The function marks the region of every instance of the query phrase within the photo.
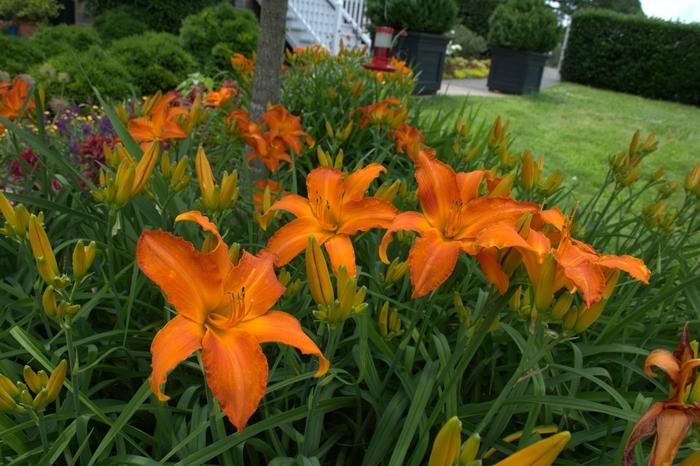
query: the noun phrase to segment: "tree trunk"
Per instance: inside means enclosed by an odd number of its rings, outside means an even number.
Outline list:
[[[286,32],[286,19],[288,0],[264,0],[261,5],[260,16],[260,32],[256,52],[256,62],[252,88],[251,105],[251,120],[258,120],[268,105],[278,103],[280,99],[281,87],[281,69],[284,57],[284,52]],[[250,175],[251,191],[253,181],[265,178],[267,174],[266,168],[260,160],[255,157],[250,164],[251,171]]]
[[[284,56],[285,37],[288,0],[264,0],[261,7],[260,18],[260,33],[256,53],[256,64],[252,88],[251,109],[251,117],[256,120],[265,110],[268,103],[279,103],[281,83],[281,68]]]

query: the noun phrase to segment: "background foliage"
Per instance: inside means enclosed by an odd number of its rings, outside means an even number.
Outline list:
[[[174,88],[196,69],[196,61],[190,54],[181,47],[177,37],[168,33],[148,32],[140,35],[123,38],[112,43],[110,51],[114,58],[124,66],[125,70],[131,77],[131,83],[144,94],[152,94],[159,90],[170,89]]]
[[[175,34],[179,31],[183,18],[198,12],[203,8],[217,3],[219,0],[190,0],[186,1],[174,0],[86,0],[85,2],[90,12],[96,15],[115,8],[122,7],[126,8],[131,12],[132,16],[143,21],[151,28],[158,31],[167,31]]]
[[[696,78],[700,73],[700,25],[676,23],[603,11],[583,11],[574,15],[567,49],[561,71],[563,79],[587,85],[655,98],[700,105],[700,82]]]
[[[233,53],[240,53],[248,57],[252,56],[256,48],[259,31],[257,19],[250,10],[233,8],[230,3],[224,2],[211,7],[206,8],[200,12],[187,18],[183,22],[180,34],[184,47],[203,65],[206,71],[215,71],[230,68],[229,59]]]
[[[398,32],[403,29],[410,31],[440,34],[447,32],[457,22],[458,7],[455,0],[435,0],[431,2],[426,2],[419,0],[369,0],[367,6],[367,16],[374,25],[384,25],[392,27]]]
[[[489,20],[489,28],[488,41],[490,45],[518,50],[544,53],[549,52],[556,46],[559,37],[557,17],[554,11],[541,0],[508,0],[496,8]]]
[[[144,33],[149,29],[148,25],[130,10],[128,6],[122,6],[109,9],[95,16],[93,25],[104,42],[108,43],[121,38]]]

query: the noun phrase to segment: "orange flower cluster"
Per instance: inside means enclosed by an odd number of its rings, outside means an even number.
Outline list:
[[[389,64],[396,71],[390,72],[376,72],[376,78],[381,84],[394,80],[413,80],[413,73],[411,68],[407,66],[405,61],[392,57]]]
[[[239,94],[238,90],[231,82],[224,82],[219,90],[210,91],[204,99],[203,104],[208,107],[216,108],[220,108],[230,102],[232,98]]]
[[[260,343],[277,342],[296,347],[304,354],[316,355],[320,360],[316,376],[321,376],[329,369],[329,363],[316,345],[303,331],[297,319],[289,314],[271,309],[286,289],[275,277],[271,255],[264,253],[254,256],[245,251],[236,265],[230,260],[228,247],[223,241],[215,225],[197,211],[180,214],[175,221],[193,221],[213,236],[215,243],[210,251],[200,251],[184,239],[162,231],[143,231],[137,245],[136,256],[140,269],[162,289],[168,301],[178,313],[158,332],[151,345],[152,361],[152,373],[149,380],[153,391],[161,402],[169,398],[162,392],[168,373],[194,352],[201,349],[207,383],[230,421],[239,431],[243,429],[264,395],[267,383],[268,365]]]
[[[244,84],[249,84],[252,82],[253,74],[255,69],[256,59],[254,52],[252,59],[249,59],[243,55],[239,53],[235,53],[230,59],[232,66],[237,73]]]
[[[356,111],[362,114],[360,121],[360,127],[373,126],[386,126],[393,130],[404,124],[408,116],[407,108],[401,102],[397,97],[390,97],[373,104],[360,108]]]
[[[397,209],[387,201],[373,197],[365,197],[364,194],[374,180],[386,169],[382,165],[374,163],[345,177],[340,170],[324,167],[313,169],[307,177],[307,185],[308,199],[292,193],[270,206],[269,213],[281,210],[289,212],[298,218],[281,228],[270,238],[267,247],[277,257],[276,265],[280,266],[285,265],[304,250],[308,242],[309,237],[313,236],[319,244],[324,245],[329,255],[333,270],[337,274],[342,265],[353,278],[356,274],[355,253],[350,237],[360,231],[366,231],[373,228],[387,228],[397,214]]]
[[[400,153],[405,153],[410,159],[415,161],[419,151],[429,149],[424,145],[425,137],[416,127],[403,123],[394,130],[393,135],[395,139],[397,151]]]
[[[265,132],[261,125],[251,122],[247,112],[240,110],[234,110],[229,113],[229,120],[235,122],[238,131],[243,141],[253,149],[248,155],[248,161],[258,157],[272,173],[278,171],[281,160],[291,164],[290,150],[299,155],[303,150],[303,140],[309,148],[314,146],[314,141],[309,134],[303,131],[299,117],[293,115],[281,104],[270,106],[261,118],[266,128]]]
[[[151,142],[156,141],[166,141],[174,139],[183,139],[188,136],[188,132],[181,122],[182,119],[186,119],[189,114],[190,118],[192,112],[183,107],[177,107],[170,105],[177,96],[175,92],[170,92],[164,95],[156,94],[144,103],[144,115],[140,117],[130,119],[128,123],[128,130],[134,140],[140,143],[143,149]],[[196,107],[196,103],[192,108]]]
[[[479,170],[467,173],[455,173],[453,169],[434,157],[434,150],[424,145],[424,137],[417,129],[404,124],[394,131],[398,151],[407,153],[416,164],[415,176],[418,184],[418,196],[423,212],[403,212],[394,219],[380,246],[380,259],[389,264],[386,252],[394,231],[409,230],[418,232],[420,236],[413,245],[409,257],[414,297],[424,296],[447,280],[455,266],[460,252],[475,256],[487,278],[504,294],[509,286],[509,277],[521,263],[534,287],[538,288],[544,304],[549,305],[554,294],[563,287],[571,292],[580,291],[587,308],[610,295],[621,270],[647,284],[651,273],[641,260],[628,256],[601,255],[590,246],[570,237],[570,222],[558,209],[542,210],[535,204],[519,202],[508,197],[513,180],[508,177],[499,178],[487,171]],[[481,196],[482,182],[485,186],[487,194]]]
[[[12,120],[18,117],[27,101],[25,110],[30,110],[35,108],[35,103],[33,99],[27,100],[29,93],[29,84],[24,80],[18,76],[12,82],[0,81],[0,116]],[[0,123],[0,134],[4,133],[5,127]]]

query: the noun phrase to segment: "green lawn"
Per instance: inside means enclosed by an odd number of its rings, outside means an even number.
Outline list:
[[[608,156],[625,148],[635,130],[640,129],[644,137],[650,131],[656,134],[660,148],[643,163],[643,173],[650,173],[660,166],[666,167],[667,179],[677,179],[681,182],[690,169],[700,161],[700,108],[596,89],[574,84],[563,83],[542,91],[540,95],[532,97],[511,96],[498,98],[490,97],[458,97],[438,96],[425,99],[423,108],[430,112],[458,111],[466,99],[479,110],[479,117],[492,121],[499,115],[508,122],[511,133],[515,137],[514,148],[519,151],[530,147],[537,155],[545,154],[547,170],[559,169],[568,177],[576,177],[578,184],[576,191],[582,197],[589,195],[603,182]]]

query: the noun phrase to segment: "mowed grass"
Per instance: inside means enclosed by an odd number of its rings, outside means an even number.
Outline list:
[[[477,121],[485,119],[490,123],[498,116],[508,123],[511,134],[515,139],[512,147],[518,152],[530,147],[536,155],[544,154],[546,172],[557,169],[576,183],[575,193],[583,200],[594,193],[604,181],[609,156],[627,147],[634,131],[640,129],[644,138],[649,131],[655,133],[660,149],[644,160],[641,171],[644,176],[663,166],[666,171],[666,179],[676,179],[681,182],[692,167],[700,161],[700,108],[668,102],[659,101],[567,83],[561,83],[542,91],[538,96],[477,97],[436,96],[423,100],[423,108],[429,115],[438,112],[459,112],[465,102],[478,111]]]

